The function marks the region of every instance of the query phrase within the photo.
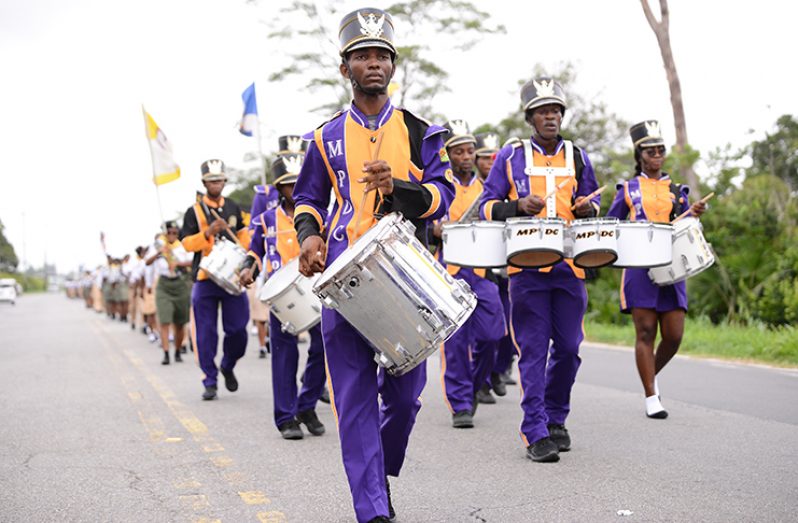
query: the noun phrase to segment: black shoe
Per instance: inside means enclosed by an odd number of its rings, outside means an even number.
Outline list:
[[[394,508],[392,504],[390,487],[387,475],[385,481],[387,495],[389,515],[388,519],[391,521],[395,520],[396,514]]]
[[[551,438],[545,437],[537,441],[527,447],[527,458],[537,462],[555,462],[559,461],[559,454],[557,444],[553,442]]]
[[[651,418],[652,419],[665,419],[668,417],[668,413],[666,410],[662,410],[651,414],[646,413],[647,417]]]
[[[259,358],[261,359],[265,359],[267,356],[265,349],[260,349],[259,352]]]
[[[238,383],[236,378],[232,370],[225,370],[224,368],[220,368],[221,372],[224,377],[225,381],[225,385],[228,391],[233,392],[238,391]]]
[[[392,520],[384,516],[378,516],[374,518],[373,518],[366,523],[390,523],[391,521]]]
[[[304,435],[299,423],[296,419],[293,419],[280,425],[278,429],[283,439],[290,440],[298,440],[303,439]]]
[[[502,375],[502,381],[503,381],[505,385],[517,385],[517,384],[516,380],[512,378],[510,369],[509,369],[504,373]]]
[[[181,351],[179,350],[175,350],[174,361],[177,362],[182,362]]]
[[[188,352],[186,347],[184,344],[182,347],[181,345],[180,352],[182,354],[186,354]]]
[[[131,323],[131,330],[135,331],[136,327],[135,323]]]
[[[168,351],[163,353],[163,358],[161,364],[164,365],[169,365],[170,363],[170,359]]]
[[[461,411],[453,414],[452,425],[455,428],[474,428],[473,416],[471,411]]]
[[[205,389],[204,393],[202,395],[202,399],[205,400],[213,400],[217,398],[217,387],[215,386],[206,386]]]
[[[476,398],[478,403],[487,404],[496,404],[496,400],[491,393],[490,389],[487,385],[483,385],[483,386],[476,394]]]
[[[325,427],[318,418],[315,410],[310,410],[298,413],[296,417],[298,422],[303,423],[311,434],[315,436],[319,436],[325,434]]]
[[[561,424],[547,424],[550,439],[557,445],[559,451],[562,452],[569,451],[571,447],[571,440],[567,429]]]
[[[322,403],[330,404],[330,398],[329,391],[326,386],[325,387],[319,399],[319,401],[324,402]]]
[[[496,395],[502,397],[506,395],[506,386],[500,374],[496,373],[491,373],[491,386]]]

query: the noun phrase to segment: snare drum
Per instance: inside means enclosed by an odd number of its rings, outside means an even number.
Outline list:
[[[515,267],[526,268],[539,268],[553,265],[561,261],[564,257],[564,241],[565,221],[559,218],[514,217],[506,220],[505,226],[507,263]]]
[[[444,224],[442,228],[443,252],[444,262],[466,267],[489,268],[506,266],[506,247],[504,229],[504,224],[499,222],[481,221],[469,223],[454,223]]]
[[[319,273],[309,278],[299,273],[299,258],[294,258],[280,269],[270,276],[261,289],[258,298],[269,306],[271,312],[281,321],[281,330],[295,336],[317,325],[321,319],[321,303],[317,296],[312,292],[313,286],[320,277]]]
[[[402,375],[421,363],[464,323],[476,307],[477,298],[465,282],[451,277],[414,236],[414,226],[396,213],[386,216],[338,257],[323,273],[313,290],[321,299],[324,306],[336,310],[371,343],[376,352],[375,360],[394,376]]]
[[[211,252],[206,256],[201,259],[199,266],[209,277],[212,280],[230,294],[235,295],[239,295],[243,292],[243,288],[239,284],[239,278],[238,274],[247,256],[245,250],[240,246],[224,238],[215,241]]]
[[[711,246],[704,238],[700,221],[692,216],[677,221],[674,225],[672,248],[672,263],[668,266],[653,268],[648,271],[649,276],[654,283],[659,286],[664,286],[685,280],[705,270],[714,264],[715,256]]]
[[[618,257],[612,266],[626,268],[646,268],[662,266],[670,264],[672,260],[672,225],[655,223],[644,221],[633,222],[627,221],[620,221],[617,226],[617,243]]]
[[[612,264],[618,259],[616,231],[619,219],[605,217],[579,220],[572,221],[568,231],[573,243],[573,256],[574,264],[581,268],[596,268]]]

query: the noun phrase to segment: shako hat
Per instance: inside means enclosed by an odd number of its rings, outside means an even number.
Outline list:
[[[499,151],[499,137],[497,133],[491,132],[481,133],[474,135],[476,142],[475,147],[477,156],[491,156]]]
[[[632,126],[629,131],[634,147],[647,147],[665,145],[664,139],[662,137],[660,127],[657,120],[646,120]]]
[[[445,123],[443,127],[449,132],[445,137],[444,147],[448,148],[467,143],[476,144],[476,140],[472,133],[468,124],[465,120],[460,119],[458,120],[451,120]]]
[[[307,150],[307,143],[300,135],[286,135],[278,137],[278,145],[279,149],[278,154],[303,153]]]
[[[389,50],[395,59],[397,53],[394,44],[394,28],[392,18],[390,14],[378,8],[367,7],[351,12],[342,18],[339,28],[340,55],[344,56],[348,53],[357,49],[372,47],[380,47]]]
[[[567,106],[565,94],[560,84],[552,78],[548,77],[541,77],[530,80],[521,89],[521,98],[524,112],[548,104],[561,104],[563,115]]]
[[[210,159],[202,163],[201,166],[202,181],[217,181],[221,180],[223,181],[227,179],[226,174],[225,165],[223,161],[218,159]]]
[[[275,178],[273,184],[276,187],[282,184],[291,184],[296,182],[303,163],[304,155],[300,153],[291,153],[278,156],[272,164],[272,173]]]

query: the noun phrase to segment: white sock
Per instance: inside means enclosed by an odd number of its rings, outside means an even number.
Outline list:
[[[646,398],[646,413],[650,416],[662,411],[665,410],[660,401],[659,397],[657,395],[653,395]]]
[[[660,393],[658,385],[657,377],[655,375],[654,382],[654,394],[659,397],[660,395]]]

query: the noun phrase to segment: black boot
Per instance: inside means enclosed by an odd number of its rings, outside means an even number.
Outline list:
[[[174,360],[176,362],[182,362],[181,351],[180,349],[175,349],[175,353]]]
[[[163,365],[169,365],[170,363],[170,359],[168,351],[164,351],[163,355],[163,359],[161,363]]]

